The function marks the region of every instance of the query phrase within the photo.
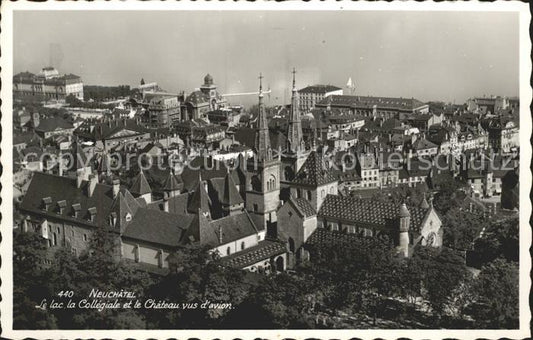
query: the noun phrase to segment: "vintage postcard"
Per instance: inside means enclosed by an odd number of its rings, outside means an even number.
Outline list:
[[[525,338],[530,336],[530,272],[531,158],[530,15],[527,4],[518,2],[470,3],[232,2],[5,2],[1,9],[1,303],[2,336],[8,338],[101,338],[302,339],[397,338],[426,339]]]

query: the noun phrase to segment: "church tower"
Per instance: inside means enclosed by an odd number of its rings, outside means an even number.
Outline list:
[[[277,221],[276,213],[280,202],[279,196],[280,192],[280,162],[279,157],[273,157],[269,134],[267,118],[263,102],[262,79],[262,75],[260,75],[259,98],[259,107],[258,126],[255,138],[254,157],[248,160],[247,167],[246,202],[246,210],[250,213],[256,215],[263,225],[257,228],[272,228],[272,224]]]
[[[291,103],[291,107],[289,117],[288,127],[287,146],[287,152],[292,154],[296,154],[305,150],[303,139],[303,135],[300,114],[299,110],[298,95],[295,83],[295,76],[296,72],[294,68],[293,71],[292,96]]]
[[[294,179],[294,176],[299,170],[305,161],[309,153],[306,151],[305,144],[303,139],[302,124],[299,109],[299,102],[298,93],[296,87],[295,76],[296,72],[294,68],[292,72],[293,76],[291,106],[288,122],[288,129],[286,150],[282,157],[283,168],[282,175],[282,181],[290,181]]]

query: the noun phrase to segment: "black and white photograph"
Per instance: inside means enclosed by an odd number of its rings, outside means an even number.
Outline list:
[[[2,7],[2,71],[1,312],[3,336],[14,338],[132,337],[257,338],[422,338],[529,338],[529,330],[531,175],[531,113],[529,7],[519,2],[432,4],[426,3],[358,4],[327,2],[320,7],[312,3],[178,3],[166,8],[146,1],[128,9],[125,3],[10,3]]]

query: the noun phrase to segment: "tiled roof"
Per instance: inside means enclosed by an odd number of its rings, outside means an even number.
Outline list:
[[[318,248],[334,246],[340,248],[348,248],[361,247],[364,243],[369,242],[373,242],[372,237],[365,237],[355,233],[346,233],[339,231],[331,231],[324,228],[317,228],[310,236],[307,240],[305,246],[307,248],[316,249]]]
[[[204,185],[206,181],[198,182],[197,186],[189,202],[188,207],[188,211],[191,213],[197,213],[199,209],[202,212],[210,212],[211,210],[212,203],[206,190]]]
[[[339,90],[343,90],[341,88],[331,85],[327,85],[315,84],[317,85],[308,86],[297,91],[300,93],[318,93],[325,94],[325,93]]]
[[[353,223],[387,229],[392,229],[397,228],[400,206],[392,203],[387,203],[373,200],[359,199],[353,197],[349,197],[334,195],[327,195],[327,196],[317,216],[328,219],[335,219]],[[428,211],[417,207],[408,207],[411,215],[410,226],[411,230],[419,232],[423,219]]]
[[[275,241],[266,240],[259,242],[259,244],[229,256],[224,257],[221,259],[223,263],[229,266],[239,268],[243,268],[256,263],[260,261],[268,259],[276,255],[282,254],[286,252],[286,246],[283,244]]]
[[[159,210],[144,208],[140,208],[134,216],[132,220],[127,226],[122,236],[132,239],[171,247],[176,247],[180,244],[180,240],[184,231],[188,228],[193,219],[191,215],[182,215],[172,214]]]
[[[187,214],[187,207],[190,196],[190,193],[185,193],[168,198],[168,202],[169,212],[173,214],[184,215],[182,214]],[[163,210],[163,200],[160,200],[149,203],[146,208],[158,210]]]
[[[337,181],[337,179],[326,167],[326,165],[321,156],[316,151],[312,151],[300,169],[297,173],[292,183],[311,186],[315,187],[330,183]]]
[[[170,171],[168,176],[165,181],[163,185],[163,190],[166,191],[174,191],[183,189],[183,183],[178,176],[175,175]]]
[[[303,198],[298,198],[294,199],[293,197],[292,201],[293,200],[300,211],[306,218],[308,217],[315,216],[316,212],[312,205],[311,205],[309,201]]]

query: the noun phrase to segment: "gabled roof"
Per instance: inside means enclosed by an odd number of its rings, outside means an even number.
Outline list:
[[[37,131],[42,132],[50,132],[58,130],[64,130],[73,129],[74,127],[71,123],[61,118],[55,117],[51,118],[41,119],[38,126],[34,129]]]
[[[211,228],[217,236],[217,245],[227,244],[228,243],[257,233],[257,228],[247,212],[245,211],[242,213],[228,216],[215,220],[209,222],[209,228]],[[222,235],[219,234],[221,230]]]
[[[321,156],[316,151],[312,151],[300,169],[297,173],[292,183],[297,184],[306,185],[315,187],[330,183],[336,182],[337,178],[326,168],[326,165]]]
[[[413,145],[413,149],[418,150],[423,150],[428,149],[435,148],[439,147],[437,145],[431,142],[426,139],[422,138],[423,139],[417,139]]]
[[[327,195],[325,200],[320,209],[318,216],[327,219],[336,219],[360,225],[366,225],[383,229],[392,229],[397,228],[400,211],[400,205],[373,200],[360,199],[348,196]],[[418,207],[409,207],[410,218],[410,230],[419,232],[421,228],[423,220],[429,210]]]
[[[184,233],[189,228],[194,216],[173,214],[158,210],[146,208],[140,208],[126,228],[123,236],[130,239],[142,241],[164,246],[175,247],[180,246],[180,241]]]
[[[138,195],[143,195],[152,192],[151,188],[142,170],[141,170],[137,176],[134,180],[133,183],[130,188],[130,192],[133,194]]]
[[[90,198],[88,192],[88,181],[83,181],[79,189],[76,185],[76,179],[47,174],[39,172],[35,172],[20,207],[21,210],[30,212],[44,216],[49,216],[56,219],[58,218],[92,226],[100,226],[107,225],[107,220],[114,202],[112,190],[111,186],[103,184],[96,184],[93,194]],[[61,215],[56,207],[58,201],[66,201],[66,207]],[[89,209],[96,208],[96,217],[93,223],[89,219]],[[80,206],[77,217],[74,217],[71,206],[78,203]],[[44,210],[43,203],[43,198],[49,198],[50,206],[49,211]]]

